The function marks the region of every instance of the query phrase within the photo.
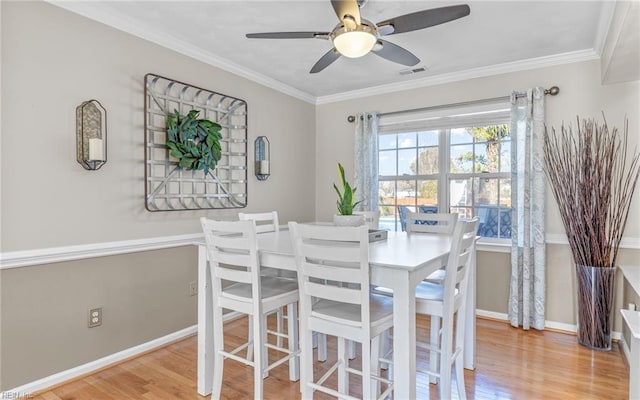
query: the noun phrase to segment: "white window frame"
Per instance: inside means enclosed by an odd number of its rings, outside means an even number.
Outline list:
[[[489,179],[511,179],[511,172],[473,173],[465,173],[459,174],[450,172],[450,153],[451,149],[450,134],[452,129],[506,124],[510,126],[510,106],[506,101],[492,104],[473,104],[460,107],[437,107],[423,111],[411,112],[396,114],[389,118],[381,117],[379,135],[410,133],[417,133],[428,131],[438,131],[439,138],[438,143],[438,174],[422,175],[411,175],[410,179],[417,181],[436,178],[438,183],[438,212],[450,212],[450,188],[449,184],[452,177],[463,179],[483,177]],[[481,237],[479,249],[502,252],[510,252],[511,238],[503,238]],[[379,182],[389,181],[410,180],[400,175],[379,175]],[[397,190],[395,194],[396,214],[398,201]],[[396,157],[396,174],[398,169],[398,161]],[[398,214],[395,224],[400,224]],[[378,154],[388,150],[379,149]],[[416,140],[416,148],[421,148]],[[399,149],[396,142],[396,154]],[[474,199],[472,211],[476,204]]]

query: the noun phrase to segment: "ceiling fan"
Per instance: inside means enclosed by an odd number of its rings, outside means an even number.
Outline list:
[[[452,21],[470,15],[470,9],[468,5],[457,5],[425,10],[404,15],[382,21],[376,24],[361,17],[360,10],[368,0],[330,0],[334,10],[340,21],[331,32],[284,32],[254,33],[246,34],[246,38],[267,39],[305,39],[309,38],[331,40],[334,47],[322,56],[311,69],[309,73],[316,73],[321,71],[338,59],[341,55],[352,58],[362,57],[371,51],[378,56],[394,62],[408,66],[412,66],[417,64],[421,61],[411,52],[380,37],[418,30]]]

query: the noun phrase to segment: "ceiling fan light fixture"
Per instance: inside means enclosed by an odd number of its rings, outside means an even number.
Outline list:
[[[332,37],[333,43],[337,51],[342,55],[351,58],[356,58],[361,57],[369,53],[376,43],[377,39],[375,28],[373,28],[367,25],[362,24],[351,30],[350,28],[344,27],[334,30]]]

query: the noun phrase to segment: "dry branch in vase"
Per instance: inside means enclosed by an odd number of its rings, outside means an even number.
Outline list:
[[[593,348],[606,348],[606,341],[610,342],[610,320],[613,297],[613,278],[619,246],[623,235],[632,199],[640,172],[640,156],[636,148],[630,158],[627,153],[628,133],[628,121],[625,120],[623,135],[615,127],[610,129],[605,120],[601,125],[594,119],[577,119],[576,127],[562,125],[561,132],[544,130],[544,154],[545,170],[560,212],[576,267],[578,282],[578,294],[579,342]]]

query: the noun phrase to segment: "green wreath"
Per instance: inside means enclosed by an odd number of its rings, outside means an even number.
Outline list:
[[[185,116],[181,116],[176,109],[173,113],[168,115],[166,119],[167,133],[167,140],[166,145],[170,150],[170,155],[179,160],[178,165],[188,170],[203,170],[206,176],[209,170],[215,169],[218,162],[221,158],[221,148],[220,141],[222,138],[220,125],[207,119],[197,119],[200,110],[192,110]]]

